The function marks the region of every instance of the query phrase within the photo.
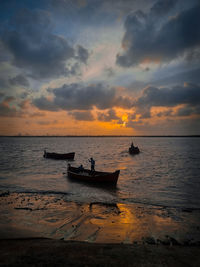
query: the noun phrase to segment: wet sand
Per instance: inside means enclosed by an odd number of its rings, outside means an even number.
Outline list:
[[[199,210],[183,210],[175,208],[158,207],[135,204],[109,203],[77,203],[68,201],[66,195],[61,196],[29,193],[15,193],[3,192],[0,198],[0,210],[1,214],[0,223],[0,237],[1,265],[36,265],[40,263],[48,265],[93,266],[121,266],[125,264],[131,266],[200,266],[200,229],[199,224],[200,218],[200,214]]]

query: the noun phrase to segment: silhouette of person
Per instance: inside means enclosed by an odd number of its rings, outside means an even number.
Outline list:
[[[91,171],[95,171],[95,160],[91,157],[89,161],[91,164]]]

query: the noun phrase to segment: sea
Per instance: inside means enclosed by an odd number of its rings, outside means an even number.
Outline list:
[[[14,193],[30,193],[48,195],[64,196],[66,200],[83,203],[91,203],[91,202],[136,204],[151,205],[161,207],[166,207],[196,210],[200,209],[200,138],[196,137],[0,137],[0,191]],[[116,170],[121,170],[116,188],[92,186],[86,183],[82,183],[70,180],[67,176],[67,167],[68,161],[48,159],[43,157],[44,150],[51,152],[66,153],[71,152],[75,152],[75,159],[69,163],[73,166],[78,166],[81,164],[86,168],[90,168],[89,158],[93,157],[95,161],[95,170],[112,172]],[[127,152],[132,141],[141,150],[140,154],[136,155],[131,155]]]

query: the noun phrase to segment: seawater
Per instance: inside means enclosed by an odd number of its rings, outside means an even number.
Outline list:
[[[92,202],[121,203],[138,203],[157,206],[185,208],[188,209],[200,209],[200,138],[196,137],[89,137],[0,137],[0,191],[6,191],[20,193],[32,192],[36,194],[52,194],[61,195],[70,201],[78,201],[84,203]],[[85,168],[90,168],[89,158],[92,157],[96,160],[96,170],[112,172],[119,169],[120,173],[118,183],[116,188],[102,188],[84,183],[74,182],[68,179],[66,174],[68,162],[43,158],[43,153],[44,149],[50,152],[56,152],[60,153],[75,152],[75,160],[69,163],[73,166],[78,166],[82,163]],[[133,140],[135,146],[139,146],[141,153],[137,155],[131,156],[128,152],[128,148]]]

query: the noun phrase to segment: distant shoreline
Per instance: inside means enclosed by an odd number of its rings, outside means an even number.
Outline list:
[[[108,138],[112,137],[117,138],[121,137],[140,138],[177,138],[194,137],[200,137],[200,135],[68,135],[64,136],[48,135],[35,136],[29,135],[11,135],[13,136],[0,135],[0,139],[2,137],[7,137],[11,138],[14,137],[23,138],[21,137],[30,138],[34,137],[39,138],[58,138],[62,137],[69,138],[73,137],[74,138],[78,138],[82,137],[87,138],[93,137]]]

